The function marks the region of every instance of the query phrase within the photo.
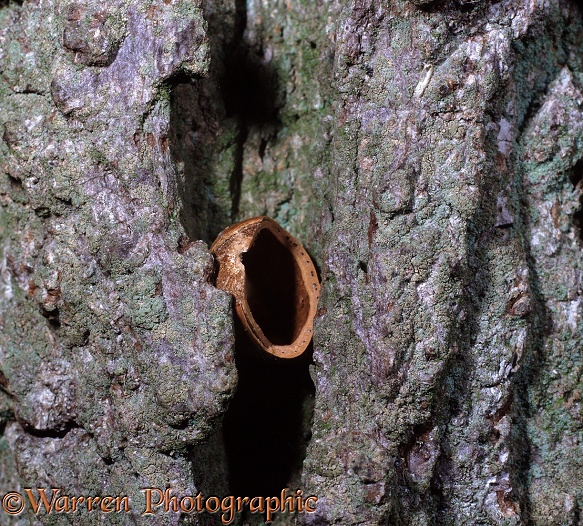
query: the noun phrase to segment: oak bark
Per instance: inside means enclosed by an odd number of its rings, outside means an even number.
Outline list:
[[[292,370],[265,368],[265,390],[248,395],[247,401],[269,399],[269,374],[294,394],[294,456],[287,461],[285,484],[319,498],[315,514],[278,515],[276,524],[459,525],[582,525],[583,488],[582,357],[583,341],[583,13],[577,2],[566,0],[320,0],[117,0],[113,1],[27,0],[0,3],[0,494],[29,487],[61,488],[69,495],[130,495],[132,512],[116,514],[0,514],[4,524],[221,524],[220,514],[143,514],[144,487],[171,488],[179,495],[234,493],[248,473],[236,473],[228,451],[238,426],[270,424],[274,401],[257,420],[227,413],[240,407],[235,397],[264,383],[255,362],[240,361],[246,349],[235,327],[230,296],[212,286],[214,263],[207,246],[231,222],[263,214],[276,219],[306,246],[320,270],[323,291],[315,327],[312,362]]]

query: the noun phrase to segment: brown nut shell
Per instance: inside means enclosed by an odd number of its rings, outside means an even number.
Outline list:
[[[275,221],[264,215],[242,221],[224,230],[209,249],[218,262],[217,287],[234,295],[236,313],[253,341],[264,351],[281,358],[293,358],[303,353],[311,341],[315,316],[320,293],[320,286],[316,270],[309,255],[299,242]]]

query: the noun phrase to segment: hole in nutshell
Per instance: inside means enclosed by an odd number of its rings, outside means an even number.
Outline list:
[[[295,341],[306,322],[309,305],[305,298],[306,292],[297,263],[287,248],[283,246],[269,230],[263,229],[259,234],[248,252],[243,254],[242,259],[245,269],[245,291],[248,304],[255,320],[267,338],[276,345],[290,345]]]
[[[320,291],[317,272],[308,254],[298,241],[272,219],[262,216],[237,223],[220,234],[211,247],[218,266],[216,285],[232,294],[235,300],[236,362],[239,378],[237,390],[224,417],[222,430],[228,468],[229,490],[234,496],[279,495],[285,487],[292,491],[301,488],[302,465],[311,435],[315,388],[309,373],[309,366],[312,361],[312,326]]]

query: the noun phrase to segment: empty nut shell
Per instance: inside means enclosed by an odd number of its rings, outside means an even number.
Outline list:
[[[293,358],[303,353],[311,341],[315,314],[320,293],[320,286],[316,270],[309,255],[299,242],[276,222],[268,217],[260,216],[243,221],[224,230],[210,248],[218,263],[216,287],[233,294],[236,313],[253,341],[264,351],[281,358]]]

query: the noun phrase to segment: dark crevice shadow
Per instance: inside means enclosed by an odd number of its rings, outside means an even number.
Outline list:
[[[231,196],[231,209],[230,218],[233,223],[239,215],[239,207],[241,195],[241,189],[243,177],[244,146],[249,134],[247,126],[240,124],[237,136],[234,156],[233,169],[232,169],[229,181],[229,189]]]
[[[27,423],[21,422],[20,423],[24,431],[29,435],[39,438],[57,438],[61,439],[65,437],[70,432],[76,429],[82,429],[85,431],[82,427],[72,420],[71,422],[67,423],[65,427],[61,429],[44,429],[40,430],[35,428]]]
[[[169,144],[171,155],[177,170],[177,191],[180,204],[180,219],[190,241],[200,239],[210,243],[219,232],[228,225],[230,219],[229,202],[225,203],[220,194],[220,181],[216,180],[217,158],[228,145],[218,144],[217,139],[221,126],[221,110],[220,101],[213,100],[212,94],[216,89],[210,79],[200,79],[194,80],[179,78],[171,86]]]
[[[14,5],[22,6],[24,0],[0,0],[0,8],[9,7],[9,6]]]
[[[51,309],[47,309],[43,306],[40,307],[40,312],[43,317],[47,319],[50,329],[57,329],[61,326],[59,309],[56,306]]]
[[[230,494],[243,497],[264,496],[279,496],[284,489],[297,490],[301,483],[301,473],[312,428],[315,388],[309,373],[309,366],[312,362],[312,345],[299,357],[291,359],[277,358],[256,347],[235,314],[236,324],[236,363],[239,379],[236,393],[223,420],[223,437],[228,465]],[[292,254],[269,230],[261,230],[250,249],[242,257],[246,278],[245,285],[246,297],[253,318],[268,340],[277,345],[291,345],[298,337],[308,315],[307,303],[300,301],[306,294],[300,271]]]
[[[244,37],[247,20],[246,1],[237,0],[234,12],[222,12],[209,0],[204,4],[211,54],[211,65],[208,77],[200,79],[177,78],[171,81],[169,148],[177,170],[177,187],[181,208],[180,219],[190,240],[201,239],[210,244],[222,230],[239,217],[239,206],[244,169],[245,145],[251,133],[259,133],[267,140],[274,139],[280,127],[279,109],[282,105],[281,87],[274,67],[265,61],[263,50],[258,46],[248,44]]]
[[[278,496],[284,488],[297,489],[300,483],[302,465],[311,435],[315,389],[307,368],[312,361],[312,350],[311,346],[299,357],[292,359],[278,359],[256,349],[239,323],[237,330],[236,357],[239,380],[236,395],[232,400],[223,422],[223,435],[228,459],[230,492],[237,496]]]
[[[177,77],[168,82],[170,89],[170,116],[169,147],[177,172],[177,192],[181,206],[180,219],[188,237],[179,241],[179,249],[184,250],[192,240],[201,239],[210,244],[223,229],[239,218],[246,146],[251,136],[258,140],[261,155],[265,154],[269,142],[275,139],[280,128],[279,109],[283,104],[282,90],[275,68],[264,59],[264,51],[260,45],[250,45],[245,38],[247,15],[245,0],[235,0],[234,9],[206,0],[203,6],[211,52],[211,64],[208,77],[200,79]],[[290,360],[278,359],[256,349],[236,320],[236,362],[239,378],[237,390],[224,417],[223,426],[189,453],[196,487],[207,495],[278,496],[285,487],[296,489],[300,484],[302,466],[311,432],[315,389],[308,368],[312,360],[311,346],[302,356]],[[264,270],[251,253],[245,264],[256,270],[256,283],[260,282]],[[259,293],[269,296],[270,286],[258,286]],[[290,291],[284,287],[280,292],[285,296]]]
[[[256,52],[245,45],[243,40],[239,40],[239,45],[226,57],[224,75],[219,79],[219,83],[224,104],[227,119],[231,118],[236,120],[237,128],[233,165],[229,182],[229,187],[231,195],[231,220],[234,221],[239,215],[239,207],[243,174],[244,148],[250,132],[258,129],[269,136],[276,135],[280,125],[278,114],[277,94],[279,90],[279,82],[274,70],[264,63],[261,58]],[[265,152],[266,141],[262,146]]]
[[[579,206],[573,215],[573,223],[578,236],[581,241],[583,241],[583,182],[582,184],[583,176],[583,159],[580,159],[573,167],[570,172],[569,175],[570,180],[575,190],[579,192]]]

